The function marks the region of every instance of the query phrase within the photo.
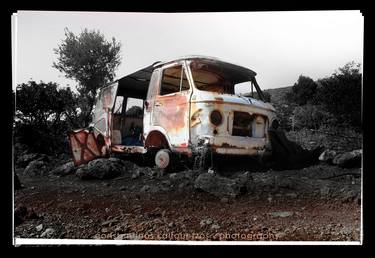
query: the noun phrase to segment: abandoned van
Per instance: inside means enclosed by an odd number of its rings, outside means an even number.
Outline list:
[[[80,165],[96,158],[114,155],[131,155],[136,153],[152,158],[158,168],[169,169],[176,160],[186,160],[195,166],[202,168],[209,168],[212,162],[212,156],[231,155],[263,156],[272,151],[268,132],[268,128],[277,126],[275,110],[271,104],[265,102],[262,92],[255,78],[256,73],[249,69],[210,57],[196,56],[191,56],[166,62],[158,62],[115,81],[99,89],[97,94],[92,123],[88,128],[76,130],[68,133],[69,140],[75,165]],[[238,86],[247,87],[247,94],[240,94],[236,93]]]

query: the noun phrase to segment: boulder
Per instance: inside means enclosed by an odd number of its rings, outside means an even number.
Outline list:
[[[73,173],[76,169],[76,168],[73,162],[71,161],[66,163],[62,165],[61,165],[53,170],[54,171],[50,172],[56,175],[64,176]]]
[[[358,149],[360,150],[355,150],[338,155],[333,159],[333,164],[337,165],[344,168],[359,167],[361,166],[362,149]]]
[[[55,230],[52,228],[48,228],[39,236],[42,238],[52,238],[55,234]]]
[[[324,162],[331,163],[332,161],[337,155],[336,151],[332,150],[326,150],[319,156],[319,160]]]
[[[16,165],[23,168],[27,166],[31,161],[35,160],[39,157],[38,154],[34,153],[23,153],[22,155],[21,153],[16,162]]]
[[[27,167],[26,167],[24,171],[24,175],[34,176],[35,175],[44,175],[47,170],[47,166],[45,162],[40,160],[33,160],[35,161],[31,161]]]
[[[140,189],[140,193],[146,194],[145,193],[153,194],[158,192],[162,190],[157,186],[149,185],[145,185]]]
[[[88,164],[78,167],[76,174],[80,179],[108,179],[113,178],[119,175],[123,172],[124,168],[124,165],[122,161],[118,159],[113,158],[109,159],[105,158],[99,158],[101,159],[96,159],[89,162]]]
[[[232,179],[220,176],[216,174],[207,173],[203,173],[198,176],[194,183],[194,187],[214,195],[218,197],[236,197],[246,192],[247,190],[247,185],[250,179],[247,173],[237,178]]]

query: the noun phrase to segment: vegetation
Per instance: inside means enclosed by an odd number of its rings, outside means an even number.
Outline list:
[[[77,89],[79,93],[80,99],[79,105],[82,111],[81,115],[82,127],[87,126],[91,120],[91,113],[95,100],[96,90],[114,79],[115,71],[120,64],[120,52],[121,44],[112,37],[112,41],[107,41],[104,36],[98,31],[85,29],[77,36],[66,28],[65,31],[65,38],[58,47],[53,51],[58,55],[57,62],[53,62],[53,67],[64,73],[66,77],[77,81],[78,85]]]
[[[288,93],[286,97],[288,101],[294,102],[295,103],[299,105],[304,105],[310,102],[315,94],[317,86],[317,84],[311,78],[301,75],[300,75],[297,81],[292,88],[292,91]]]
[[[343,67],[338,69],[332,76],[317,81],[320,86],[318,89],[314,99],[315,102],[321,104],[327,112],[334,114],[337,119],[337,123],[338,123],[344,126],[361,127],[362,122],[361,115],[361,88],[362,76],[360,72],[360,65],[353,62],[350,62]]]
[[[360,130],[362,121],[361,118],[361,83],[360,64],[350,62],[339,69],[329,77],[320,79],[315,82],[310,78],[301,75],[293,87],[289,88],[287,92],[283,92],[283,98],[275,97],[276,92],[272,95],[272,99],[279,103],[273,103],[277,106],[281,121],[288,121],[283,124],[283,128],[288,130],[305,128],[310,129],[318,129],[322,126],[328,125],[338,127],[350,127],[356,130]]]
[[[41,82],[37,84],[34,80],[27,83],[23,83],[17,86],[16,93],[16,104],[14,128],[14,136],[19,143],[25,144],[33,151],[43,153],[53,153],[65,151],[67,146],[66,137],[66,131],[77,126],[77,119],[79,112],[77,95],[68,88],[67,89],[59,88],[57,84],[51,82],[47,83]]]

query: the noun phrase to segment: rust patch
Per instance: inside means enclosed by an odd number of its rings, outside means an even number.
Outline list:
[[[72,153],[73,161],[76,166],[86,163],[98,157],[102,156],[101,148],[98,144],[93,132],[88,131],[83,129],[78,131],[73,131],[68,133],[68,137]]]
[[[235,146],[234,146],[227,143],[223,143],[219,146],[217,147],[230,148],[240,148]]]
[[[157,96],[155,99],[155,107],[153,117],[155,125],[159,125],[163,127],[166,131],[171,132],[177,133],[182,129],[187,126],[186,123],[186,118],[187,116],[189,103],[188,102],[188,95],[174,94],[169,96]]]
[[[164,136],[160,132],[156,131],[154,131],[150,133],[145,141],[145,147],[150,148],[166,148],[168,147],[168,143]]]

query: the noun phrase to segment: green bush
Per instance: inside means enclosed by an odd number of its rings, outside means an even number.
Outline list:
[[[335,123],[335,119],[333,115],[327,112],[320,106],[308,104],[303,106],[298,106],[294,109],[293,114],[291,118],[292,126],[296,129],[306,128],[309,129],[317,129],[322,125]]]
[[[67,151],[67,145],[66,132],[71,129],[75,128],[77,124],[79,114],[77,108],[77,97],[69,88],[65,89],[59,89],[57,84],[51,82],[47,83],[41,82],[37,84],[34,80],[18,85],[16,91],[16,101],[14,127],[14,132],[15,142],[27,145],[30,150],[34,152],[45,153],[55,153]]]
[[[322,104],[327,111],[335,115],[338,123],[345,126],[346,125],[357,127],[361,127],[362,120],[361,117],[361,88],[362,76],[359,71],[360,65],[353,62],[350,62],[336,72],[330,77],[322,79],[318,81],[319,85],[314,101],[316,103]]]
[[[291,92],[290,92],[286,95],[286,99],[291,102],[295,103],[299,105],[304,105],[308,103],[312,100],[314,95],[316,91],[317,85],[311,78],[301,75],[300,75],[297,82],[296,82],[292,88]]]

